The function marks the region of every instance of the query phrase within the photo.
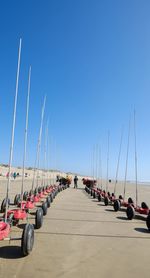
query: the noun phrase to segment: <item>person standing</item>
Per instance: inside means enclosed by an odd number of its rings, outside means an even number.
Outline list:
[[[74,188],[77,188],[78,177],[76,175],[74,178]]]

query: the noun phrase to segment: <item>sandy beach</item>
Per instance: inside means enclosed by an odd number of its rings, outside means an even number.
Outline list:
[[[27,257],[21,257],[20,252],[20,241],[14,241],[10,242],[3,241],[0,245],[0,277],[47,277],[62,277],[66,278],[87,277],[130,277],[141,277],[148,278],[150,270],[149,261],[149,245],[150,235],[147,230],[145,221],[136,218],[131,221],[127,220],[126,215],[124,211],[115,212],[111,206],[105,207],[103,203],[99,203],[96,199],[91,198],[84,190],[81,180],[80,180],[78,189],[73,189],[73,182],[70,188],[58,194],[48,211],[48,213],[45,217],[43,227],[39,230],[35,230],[35,242],[33,252]],[[145,200],[150,206],[150,187],[146,185],[139,185],[139,201]],[[12,181],[12,199],[19,188],[20,180]],[[127,184],[127,197],[131,195],[134,199],[135,184]],[[12,236],[21,234],[22,224],[17,227],[12,228]],[[1,196],[0,194],[1,201],[4,194],[6,181],[1,180],[0,187]],[[123,183],[118,183],[117,188],[117,195],[121,193],[123,189]],[[26,189],[31,185],[31,181],[27,180],[25,184]],[[34,223],[33,215],[28,221]],[[111,192],[113,189],[113,184],[109,184]]]

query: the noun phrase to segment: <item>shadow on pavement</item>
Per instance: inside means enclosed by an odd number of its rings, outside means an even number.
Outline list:
[[[116,212],[112,209],[105,209],[105,211],[112,212]]]
[[[19,259],[23,257],[21,253],[21,247],[19,246],[9,246],[11,245],[8,246],[0,247],[0,258],[9,259]]]
[[[123,216],[118,216],[115,218],[122,220],[124,220],[129,221],[127,217]]]
[[[150,234],[149,230],[145,228],[135,228],[134,230],[138,232],[149,234]]]

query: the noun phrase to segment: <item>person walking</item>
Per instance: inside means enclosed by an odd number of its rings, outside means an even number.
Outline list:
[[[77,188],[78,177],[76,175],[74,178],[74,188]]]

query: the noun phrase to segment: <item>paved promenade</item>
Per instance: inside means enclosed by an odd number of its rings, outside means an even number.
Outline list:
[[[24,258],[20,257],[20,242],[0,242],[0,277],[9,277],[14,278],[19,277],[23,278],[27,277],[58,278],[77,278],[84,277],[88,278],[103,277],[101,278],[110,277],[126,277],[131,278],[137,277],[149,278],[150,268],[149,258],[150,250],[150,235],[146,229],[145,221],[135,219],[131,221],[126,220],[125,212],[119,212],[116,214],[110,206],[106,208],[103,203],[99,203],[87,195],[82,186],[78,189],[69,188],[58,194],[51,206],[46,217],[45,216],[43,227],[39,230],[35,230],[35,240],[34,249],[30,256]],[[20,224],[20,228],[12,227],[13,234],[18,235],[22,233]],[[33,221],[32,216],[30,221]]]

